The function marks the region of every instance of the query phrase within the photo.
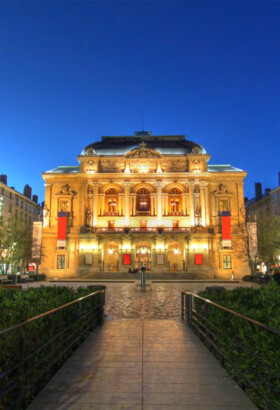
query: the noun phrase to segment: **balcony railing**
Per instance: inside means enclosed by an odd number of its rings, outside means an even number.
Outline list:
[[[150,216],[151,214],[151,212],[149,211],[138,211],[137,209],[136,214],[138,216]]]
[[[169,211],[168,214],[168,216],[182,216],[184,215],[183,211]]]
[[[105,211],[104,210],[103,215],[99,215],[102,216],[120,216],[119,212],[117,211]]]
[[[121,232],[128,233],[137,233],[141,232],[148,233],[154,232],[163,233],[169,232],[188,233],[192,234],[195,233],[207,233],[214,234],[214,230],[213,228],[198,226],[192,227],[81,227],[80,232],[83,233],[123,233]]]

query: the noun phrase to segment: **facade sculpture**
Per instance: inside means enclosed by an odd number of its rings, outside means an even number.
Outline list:
[[[41,269],[49,276],[55,277],[88,276],[96,272],[126,272],[138,269],[144,264],[148,272],[161,275],[165,272],[182,272],[186,277],[211,278],[218,277],[222,278],[241,277],[247,273],[248,266],[244,249],[244,258],[240,258],[240,253],[235,256],[235,243],[242,244],[242,239],[239,235],[238,226],[244,224],[243,214],[239,211],[243,206],[243,182],[246,172],[228,165],[208,165],[210,156],[200,144],[185,140],[185,136],[153,136],[151,132],[136,132],[134,136],[126,137],[107,137],[86,147],[78,157],[79,166],[67,167],[61,166],[42,175],[46,183],[45,207],[48,211],[43,230],[43,257]],[[231,229],[231,239],[223,240],[222,219],[225,212],[230,217]],[[64,241],[58,240],[59,217],[63,214],[66,219],[66,237]]]

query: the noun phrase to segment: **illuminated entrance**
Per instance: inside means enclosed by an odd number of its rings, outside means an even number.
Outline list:
[[[118,260],[119,256],[118,245],[116,242],[110,241],[105,244],[104,249],[104,271],[118,271]]]
[[[151,249],[149,244],[145,243],[139,243],[137,246],[136,251],[136,255],[135,268],[140,269],[143,265],[147,268],[145,269],[151,271]]]
[[[174,272],[178,271],[182,271],[184,268],[184,258],[183,247],[181,243],[179,242],[173,242],[169,244],[168,251],[168,256],[169,270]]]

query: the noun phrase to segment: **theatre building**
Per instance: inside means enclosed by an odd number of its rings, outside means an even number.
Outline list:
[[[133,136],[107,136],[85,147],[77,158],[79,166],[61,166],[42,174],[45,181],[45,200],[42,247],[43,256],[41,270],[51,277],[89,277],[99,272],[120,274],[139,269],[143,264],[152,275],[164,277],[166,272],[179,272],[187,278],[240,278],[248,272],[248,266],[243,236],[244,220],[243,182],[246,172],[228,165],[208,165],[210,156],[201,145],[185,139],[184,135],[153,136],[151,132],[135,132]]]

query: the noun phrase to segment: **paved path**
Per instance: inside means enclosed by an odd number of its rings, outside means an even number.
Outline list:
[[[29,407],[29,410],[80,410],[84,409],[103,410],[129,409],[138,410],[155,410],[159,409],[168,410],[213,410],[256,409],[245,394],[235,383],[195,335],[180,322],[172,320],[126,320],[106,321],[103,326],[95,329],[87,339],[64,365]]]
[[[204,290],[206,286],[211,286],[211,284],[202,282],[198,283],[151,283],[152,287],[151,291],[147,290],[147,292],[135,291],[135,283],[105,283],[106,289],[106,301],[105,312],[108,320],[131,319],[170,319],[180,321],[181,295],[182,290],[193,292]],[[71,283],[53,283],[43,282],[23,285],[25,287],[32,287],[44,285],[45,286],[67,286],[76,288],[80,286],[95,285],[89,282]],[[240,286],[247,287],[257,287],[260,285],[247,283],[216,283],[215,285],[223,286],[227,289],[233,289]]]

